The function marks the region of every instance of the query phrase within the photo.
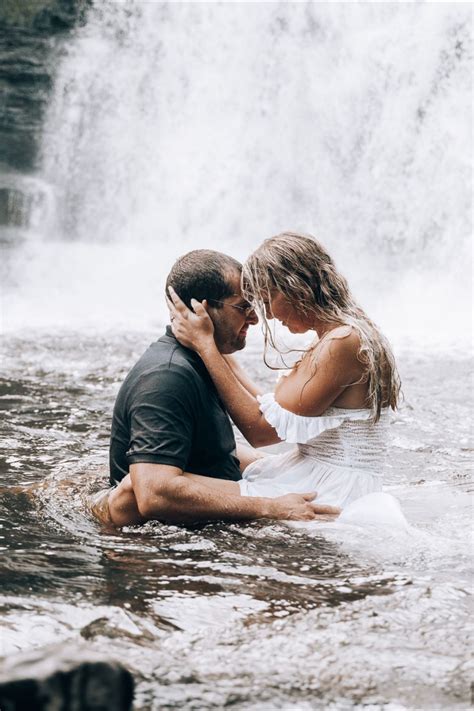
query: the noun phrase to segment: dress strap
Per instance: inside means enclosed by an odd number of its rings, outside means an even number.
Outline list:
[[[275,399],[273,393],[267,393],[257,397],[260,404],[260,410],[269,424],[274,427],[280,439],[292,443],[298,443],[303,444],[315,438],[325,431],[337,428],[346,421],[360,421],[369,420],[372,414],[369,409],[350,409],[331,407],[321,416],[310,417],[297,415],[283,408]]]

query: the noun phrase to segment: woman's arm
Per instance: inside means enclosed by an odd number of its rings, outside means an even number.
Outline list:
[[[259,408],[259,404],[254,393],[249,392],[236,376],[223,355],[218,350],[213,337],[213,325],[204,305],[192,299],[193,312],[189,309],[174,291],[170,287],[170,294],[172,301],[169,305],[172,316],[172,327],[174,335],[183,345],[196,351],[203,361],[232,419],[237,427],[252,446],[259,447],[276,443],[281,441],[275,430],[265,419]]]
[[[237,378],[223,356],[220,354],[214,342],[198,352],[212,378],[229,414],[237,427],[252,446],[259,447],[276,443],[281,441],[273,427],[269,424],[260,410],[256,396],[250,393]]]
[[[365,369],[358,357],[360,342],[357,332],[346,327],[339,327],[329,334],[328,338],[318,347],[316,355],[310,354],[302,361],[299,368],[280,381],[275,394],[275,399],[285,409],[300,416],[316,417],[322,415],[329,407],[335,403],[342,407],[361,408],[367,407],[367,384],[364,378]]]
[[[252,396],[263,395],[263,390],[247,375],[242,367],[234,356],[229,354],[224,354],[224,358],[230,367],[232,371],[241,384]]]

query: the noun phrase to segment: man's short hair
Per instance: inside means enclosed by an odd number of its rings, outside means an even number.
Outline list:
[[[214,250],[198,249],[185,254],[176,261],[167,277],[166,286],[166,292],[168,297],[168,287],[171,286],[185,303],[189,307],[192,298],[202,302],[205,298],[210,306],[220,308],[222,304],[216,303],[233,295],[234,289],[230,281],[233,276],[240,276],[243,267],[236,259]]]

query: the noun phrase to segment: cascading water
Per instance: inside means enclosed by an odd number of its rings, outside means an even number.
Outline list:
[[[138,681],[135,710],[224,708],[247,709],[464,709],[469,707],[470,600],[472,591],[471,406],[468,398],[471,216],[470,43],[473,10],[467,5],[442,3],[203,3],[97,2],[90,8],[85,25],[54,43],[55,61],[50,102],[43,122],[40,160],[29,174],[19,164],[0,175],[0,218],[11,216],[3,235],[3,351],[0,404],[7,416],[0,424],[0,572],[5,573],[0,604],[1,655],[59,640],[80,640],[127,663]],[[398,498],[409,524],[386,526],[385,511],[378,507],[367,527],[352,519],[302,529],[267,523],[217,525],[191,530],[152,523],[115,532],[103,530],[89,513],[83,497],[104,485],[111,412],[115,394],[127,371],[168,318],[163,300],[164,277],[176,256],[196,247],[216,248],[242,259],[266,237],[287,228],[312,232],[325,244],[364,306],[395,343],[406,398],[393,418],[386,488]],[[270,391],[274,377],[261,363],[261,344],[257,336],[240,355],[247,370]]]
[[[142,326],[166,318],[161,289],[168,268],[178,255],[197,246],[217,248],[243,259],[265,237],[289,227],[318,234],[368,308],[394,335],[419,334],[421,344],[453,309],[439,289],[440,274],[457,304],[460,321],[467,316],[470,222],[470,8],[458,5],[354,4],[287,4],[101,3],[91,10],[88,22],[62,50],[50,109],[45,122],[39,177],[44,198],[31,213],[28,249],[17,259],[18,288],[8,300],[7,326],[77,324]]]

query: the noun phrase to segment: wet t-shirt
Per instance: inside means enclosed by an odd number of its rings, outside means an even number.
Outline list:
[[[213,383],[200,357],[195,353],[181,346],[167,326],[166,334],[151,345],[126,377],[117,396],[113,415],[110,448],[110,484],[118,483],[128,472],[132,463],[150,463],[170,465],[192,473],[236,481],[241,478],[238,460],[235,455],[236,444],[230,421]]]

